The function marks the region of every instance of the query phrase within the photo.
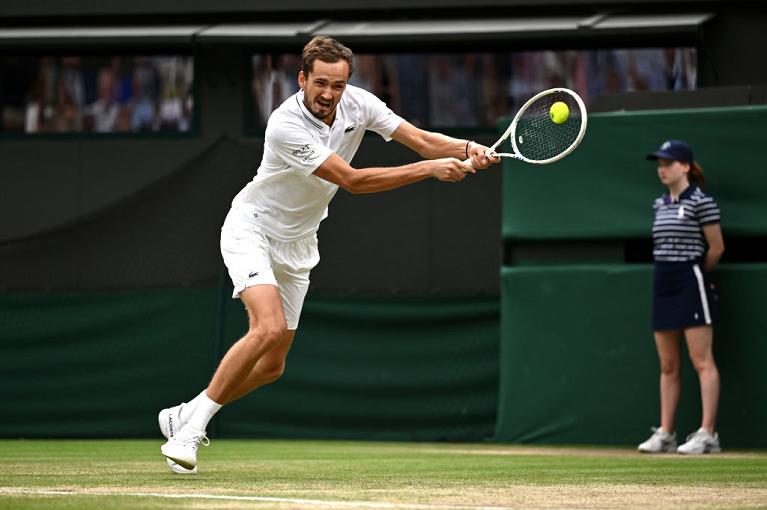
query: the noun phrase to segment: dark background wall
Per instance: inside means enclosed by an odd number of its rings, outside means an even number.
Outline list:
[[[213,226],[222,220],[231,197],[254,173],[261,155],[261,138],[245,134],[248,84],[247,65],[250,53],[277,49],[299,51],[307,36],[290,41],[265,39],[257,43],[237,41],[225,44],[198,40],[157,44],[153,51],[177,51],[194,54],[199,114],[197,132],[173,138],[97,137],[2,137],[0,143],[3,158],[0,194],[0,242],[7,242],[105,215],[114,204],[133,197],[134,207],[140,207],[144,189],[182,169],[206,161],[209,178],[221,182],[221,195],[207,201],[185,204],[199,218],[208,219],[187,241],[190,252],[211,254],[216,249],[218,232]],[[320,232],[323,260],[314,275],[314,289],[327,292],[378,291],[497,293],[500,256],[500,171],[490,170],[455,187],[431,181],[389,193],[356,197],[340,191]],[[758,2],[588,2],[566,1],[534,2],[483,2],[491,15],[545,16],[560,12],[579,13],[619,12],[624,13],[711,12],[714,16],[695,33],[667,31],[603,36],[578,35],[542,40],[533,34],[527,39],[498,41],[497,48],[556,48],[644,46],[682,43],[698,46],[702,55],[700,67],[701,86],[767,85],[767,70],[763,66],[738,64],[733,54],[747,55],[754,48],[767,43],[767,14]],[[0,9],[0,25],[7,27],[64,26],[85,25],[100,26],[176,24],[182,22],[213,24],[230,21],[314,19],[318,10],[342,18],[382,17],[378,5],[349,2],[194,2],[112,2],[106,5],[90,2],[5,2]],[[5,54],[52,52],[60,53],[139,52],[150,49],[138,41],[95,45],[73,42],[42,46],[32,41],[17,43],[0,40],[0,50]],[[416,154],[368,136],[357,156],[354,165],[394,165],[416,160]],[[466,15],[462,10],[476,7],[457,0],[455,13],[443,8],[444,2],[408,2],[407,8],[389,3],[382,16],[423,19]],[[199,258],[192,282],[216,279],[215,254]],[[244,148],[237,157],[209,156],[223,138]],[[437,51],[451,42],[449,34],[419,42],[418,50]],[[386,38],[354,44],[356,52],[387,50]],[[494,133],[464,131],[454,135],[491,143]],[[59,282],[51,275],[49,288],[70,288],[71,282]],[[19,288],[13,281],[5,280],[0,287]],[[464,259],[459,271],[456,265],[456,252]],[[477,39],[478,47],[487,47],[487,41]]]
[[[217,15],[229,13],[259,13],[296,14],[326,11],[336,14],[379,11],[396,12],[404,14],[422,9],[443,10],[447,7],[460,9],[475,8],[513,9],[526,8],[542,9],[563,8],[595,9],[606,7],[635,7],[643,5],[663,4],[679,6],[704,6],[730,4],[758,4],[757,0],[749,2],[678,0],[647,0],[643,2],[632,0],[483,0],[471,3],[464,0],[394,0],[384,3],[370,1],[334,0],[319,3],[308,0],[287,0],[280,2],[254,2],[247,0],[231,0],[203,1],[191,3],[180,0],[116,0],[109,2],[94,2],[87,0],[73,0],[64,4],[55,0],[38,0],[32,3],[21,0],[5,0],[1,13],[5,17],[90,16],[102,15],[149,14],[208,14]]]

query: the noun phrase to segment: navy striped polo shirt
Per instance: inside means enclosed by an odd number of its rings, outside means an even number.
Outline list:
[[[696,186],[690,185],[679,196],[677,200],[672,200],[668,193],[656,199],[654,203],[655,219],[652,232],[654,244],[653,257],[656,262],[681,262],[694,261],[702,258],[708,248],[702,230],[702,225],[720,223],[720,212],[719,208],[712,198],[708,196]]]

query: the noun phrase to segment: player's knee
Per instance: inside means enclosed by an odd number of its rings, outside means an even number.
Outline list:
[[[697,372],[702,373],[700,372],[714,371],[716,370],[716,366],[714,362],[713,357],[709,356],[697,357],[691,356],[691,361],[694,368]]]
[[[660,365],[660,370],[663,375],[669,377],[667,376],[679,377],[680,369],[680,364],[678,360],[661,360]]]
[[[265,383],[271,383],[276,381],[281,378],[285,370],[285,365],[284,361],[277,362],[277,361],[265,367],[263,375],[264,375]]]
[[[258,341],[266,345],[268,350],[280,343],[287,331],[287,327],[284,321],[263,321],[251,330],[251,336]]]

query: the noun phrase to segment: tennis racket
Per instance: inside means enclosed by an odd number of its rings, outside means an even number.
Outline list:
[[[565,88],[553,88],[541,92],[532,97],[521,107],[504,133],[487,151],[488,155],[519,160],[533,164],[548,164],[560,160],[575,150],[585,135],[587,123],[587,112],[582,99],[572,90]],[[569,111],[567,119],[560,123],[555,123],[550,114],[552,105],[559,102],[564,103]],[[510,139],[512,152],[497,152],[508,138]],[[465,161],[470,164],[470,160]]]

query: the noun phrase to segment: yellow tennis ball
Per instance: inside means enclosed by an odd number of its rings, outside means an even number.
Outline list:
[[[555,102],[550,109],[550,117],[552,121],[556,124],[562,124],[568,120],[569,116],[569,109],[567,105],[563,102]]]

